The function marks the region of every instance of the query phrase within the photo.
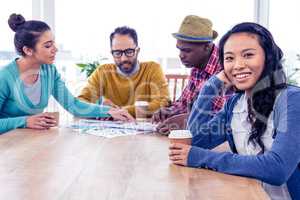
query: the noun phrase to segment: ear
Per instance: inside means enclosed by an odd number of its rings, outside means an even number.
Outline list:
[[[137,47],[136,50],[136,55],[138,55],[140,51],[140,47]]]
[[[33,49],[29,48],[26,46],[25,45],[22,49],[26,56],[32,56],[33,54]]]
[[[212,47],[211,43],[206,43],[204,47],[206,51],[210,51],[210,50]]]

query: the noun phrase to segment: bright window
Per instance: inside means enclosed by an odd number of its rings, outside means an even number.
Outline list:
[[[32,0],[21,0],[23,1],[17,0],[8,0],[10,1],[5,1],[5,5],[3,2],[3,4],[0,8],[0,28],[1,32],[0,43],[0,51],[14,51],[14,47],[13,40],[14,32],[9,28],[8,23],[7,21],[10,15],[10,14],[14,13],[21,14],[28,20],[32,18]]]
[[[58,0],[55,5],[56,19],[56,37],[61,49],[70,50],[75,58],[85,59],[94,58],[100,55],[104,57],[111,58],[110,52],[109,35],[117,26],[127,25],[137,30],[141,49],[140,60],[148,60],[152,59],[161,62],[169,57],[173,64],[172,58],[178,58],[178,52],[175,47],[176,41],[171,35],[171,33],[178,31],[181,22],[186,15],[193,14],[211,19],[214,25],[214,29],[219,32],[219,37],[235,24],[239,22],[248,21],[253,21],[254,5],[254,0],[249,0],[239,1],[233,0],[221,1],[213,0],[209,1],[205,0],[190,0],[182,1],[178,0],[168,1],[156,0],[148,1],[132,0],[124,1],[120,0],[110,1],[88,0],[83,1],[65,0]]]
[[[300,28],[298,25],[298,19],[300,19],[300,11],[299,13],[300,2],[295,0],[291,0],[284,3],[281,1],[274,1],[270,2],[270,11],[269,28],[278,44],[279,47],[284,51],[285,57],[284,66],[285,64],[288,76],[294,75],[290,78],[299,82],[300,77],[300,73],[294,74],[295,68],[300,68],[300,59],[298,55],[300,54],[300,37],[299,39],[300,32]]]

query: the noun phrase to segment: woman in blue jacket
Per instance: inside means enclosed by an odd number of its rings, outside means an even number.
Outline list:
[[[20,15],[12,14],[8,21],[10,27],[15,33],[14,42],[17,53],[22,57],[16,59],[0,70],[0,134],[16,128],[48,129],[56,124],[53,116],[42,112],[48,106],[48,101],[51,95],[67,110],[76,116],[81,117],[112,117],[119,120],[132,121],[133,119],[127,111],[106,106],[101,106],[94,104],[85,103],[73,97],[66,87],[59,74],[56,68],[53,64],[57,50],[52,32],[47,24],[41,21],[25,21],[24,17]]]
[[[220,59],[225,70],[209,80],[200,93],[190,115],[188,126],[193,135],[192,146],[180,144],[171,145],[169,156],[171,161],[175,164],[193,167],[206,168],[225,173],[255,178],[261,180],[265,190],[272,199],[300,199],[300,172],[299,168],[300,158],[300,88],[286,84],[286,79],[281,62],[283,54],[280,48],[276,45],[270,32],[260,25],[253,23],[242,23],[235,26],[221,38],[219,45]],[[238,93],[229,99],[222,110],[214,116],[212,112],[213,99],[232,84]],[[209,150],[226,141],[230,144],[232,152],[214,152]]]

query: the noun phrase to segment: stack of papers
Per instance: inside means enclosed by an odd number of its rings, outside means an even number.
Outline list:
[[[137,134],[142,133],[144,132],[139,132],[134,130],[124,129],[104,128],[106,129],[89,129],[84,132],[84,133],[108,138],[112,138],[122,136],[136,135]]]
[[[148,122],[128,123],[126,123],[118,121],[105,121],[93,120],[83,119],[70,125],[70,128],[77,130],[81,133],[83,133],[95,135],[110,138],[119,136],[134,135],[144,133],[150,133],[155,132],[157,126],[153,124]]]

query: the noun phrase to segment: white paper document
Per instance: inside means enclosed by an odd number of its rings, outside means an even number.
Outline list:
[[[144,133],[150,133],[155,132],[156,128],[156,125],[148,122],[126,123],[118,121],[104,121],[96,120],[82,119],[76,122],[75,122],[70,125],[70,128],[74,129],[80,132],[81,133],[89,134],[110,138],[121,136],[134,135]]]

